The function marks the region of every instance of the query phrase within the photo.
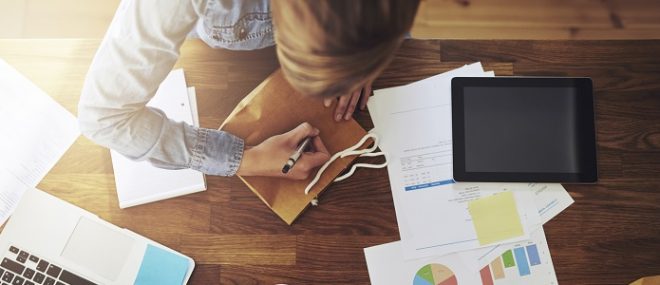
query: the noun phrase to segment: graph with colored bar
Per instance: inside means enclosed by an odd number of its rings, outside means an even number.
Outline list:
[[[427,264],[418,270],[415,276],[413,281],[413,285],[458,285],[456,276],[454,274],[449,268],[443,265],[439,264]]]
[[[532,240],[522,243],[518,243],[512,246],[491,262],[480,270],[481,281],[483,285],[518,284],[537,284],[542,285],[557,284],[556,276],[547,244],[544,239],[540,240]]]
[[[463,257],[456,253],[419,259],[404,260],[401,241],[366,248],[365,253],[369,274],[372,284],[377,285],[399,285],[403,284],[422,285],[535,285],[554,285],[558,284],[552,260],[543,228],[539,228],[530,234],[530,239],[524,241],[499,245],[487,259],[488,263],[477,262]]]

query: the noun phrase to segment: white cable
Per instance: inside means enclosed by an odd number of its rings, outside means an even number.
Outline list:
[[[305,189],[305,194],[308,194],[311,189],[318,181],[326,169],[338,158],[342,158],[353,155],[359,155],[359,157],[366,157],[385,156],[386,161],[384,163],[376,165],[372,164],[360,163],[354,164],[351,168],[349,172],[332,181],[336,182],[344,180],[351,176],[357,168],[361,167],[366,168],[381,168],[387,166],[387,155],[383,152],[374,153],[372,152],[378,148],[378,136],[372,133],[368,133],[356,144],[342,151],[336,153],[319,169],[314,178]],[[366,142],[370,137],[374,142],[372,147],[364,149],[357,149]]]

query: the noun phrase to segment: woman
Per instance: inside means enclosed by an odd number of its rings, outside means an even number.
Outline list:
[[[192,30],[211,47],[239,50],[259,49],[276,44],[277,54],[285,76],[292,86],[305,95],[323,97],[327,108],[337,99],[334,115],[336,120],[349,120],[361,97],[363,110],[371,90],[371,83],[387,65],[411,26],[418,6],[418,0],[276,0],[272,1],[208,0],[124,0],[119,9],[90,67],[83,89],[78,112],[81,131],[92,140],[135,160],[147,160],[159,167],[171,169],[192,168],[211,175],[280,176],[297,179],[305,179],[313,169],[325,163],[330,156],[319,137],[317,129],[305,123],[287,133],[275,136],[255,146],[245,146],[242,139],[222,131],[194,127],[184,123],[171,121],[159,110],[145,106],[178,59],[180,46]],[[281,174],[282,165],[304,137],[313,136],[314,150],[304,154],[289,174]]]

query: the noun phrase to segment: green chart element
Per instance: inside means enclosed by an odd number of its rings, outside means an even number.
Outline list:
[[[515,266],[515,263],[513,255],[511,250],[507,250],[502,256],[503,261],[505,268],[507,268]]]
[[[423,267],[417,272],[417,276],[418,276],[422,278],[432,284],[434,283],[433,273],[432,272],[431,266],[430,264]]]

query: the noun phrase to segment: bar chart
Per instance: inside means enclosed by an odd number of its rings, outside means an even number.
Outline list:
[[[540,244],[529,241],[524,243],[516,244],[481,269],[480,274],[481,280],[483,285],[522,284],[557,284],[557,282],[547,244]]]

